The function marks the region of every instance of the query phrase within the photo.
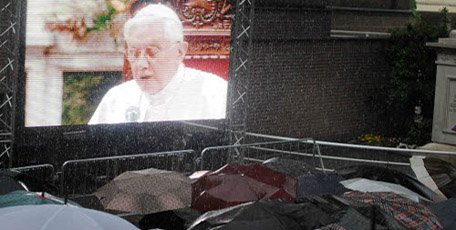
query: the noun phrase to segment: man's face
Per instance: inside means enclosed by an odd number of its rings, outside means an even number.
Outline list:
[[[188,45],[184,42],[172,42],[164,36],[163,24],[157,23],[158,24],[138,25],[134,25],[132,26],[126,39],[128,46],[127,55],[132,71],[133,77],[144,91],[154,94],[162,90],[175,74],[185,55]]]

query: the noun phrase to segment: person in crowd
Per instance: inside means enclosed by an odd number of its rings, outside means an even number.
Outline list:
[[[184,41],[183,26],[177,15],[172,9],[160,4],[151,4],[141,9],[124,24],[124,35],[127,43],[126,50],[126,55],[131,68],[133,79],[125,82],[110,89],[103,98],[90,120],[89,124],[180,120],[209,119],[225,119],[227,88],[227,81],[215,75],[183,66],[183,61],[188,48],[188,43]]]

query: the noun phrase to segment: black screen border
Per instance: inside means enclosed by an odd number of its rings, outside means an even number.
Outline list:
[[[229,63],[227,102],[226,114],[225,119],[213,120],[171,121],[155,122],[89,125],[85,124],[77,125],[44,126],[36,127],[25,127],[25,105],[26,75],[25,70],[26,36],[27,2],[32,0],[18,0],[22,2],[18,6],[20,11],[20,24],[19,26],[20,38],[17,42],[19,47],[18,70],[15,100],[14,123],[14,139],[13,144],[15,150],[13,160],[14,164],[47,163],[45,159],[52,159],[52,156],[48,156],[41,160],[43,154],[50,154],[53,152],[63,158],[63,160],[96,156],[118,155],[123,153],[122,151],[129,142],[146,143],[151,136],[161,135],[165,136],[170,135],[169,138],[180,138],[184,139],[192,133],[205,132],[218,136],[222,139],[216,142],[226,144],[230,141],[229,132],[231,123],[230,119],[232,111],[231,104],[232,100],[233,78],[233,68],[232,64],[233,52],[231,48]],[[186,122],[198,124],[204,126],[212,127],[218,130],[210,129],[196,129]],[[231,27],[231,39],[235,36],[234,26]],[[180,135],[171,135],[166,131],[176,132]],[[84,156],[78,155],[79,152],[88,152]],[[93,148],[93,151],[83,151],[81,150]],[[233,48],[233,38],[230,43]],[[130,151],[123,151],[129,154]],[[133,148],[132,152],[136,152]],[[234,25],[234,18],[232,24]]]

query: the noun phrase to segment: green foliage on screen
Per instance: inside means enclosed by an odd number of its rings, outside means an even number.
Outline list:
[[[109,6],[106,12],[102,14],[96,15],[96,19],[94,21],[94,26],[86,29],[86,33],[88,33],[92,31],[96,31],[107,30],[111,28],[112,24],[111,25],[113,17],[113,16],[116,11],[115,10],[113,7]]]
[[[102,98],[110,88],[120,83],[121,76],[121,72],[106,72],[98,73],[89,72],[85,73],[65,73],[64,79],[63,102],[62,125],[87,124]]]

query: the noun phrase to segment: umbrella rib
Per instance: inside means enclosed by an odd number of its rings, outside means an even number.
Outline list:
[[[52,216],[50,216],[42,226],[40,229],[41,230],[46,230],[48,226],[54,218],[62,212],[65,210],[62,208],[61,207],[59,211],[52,214]]]
[[[246,183],[250,190],[254,193],[257,200],[260,200],[260,198],[256,191],[250,184],[247,180],[242,181],[245,183]]]

